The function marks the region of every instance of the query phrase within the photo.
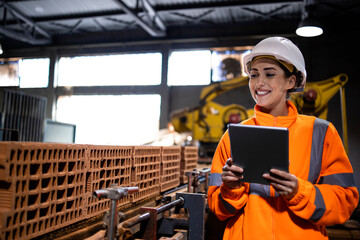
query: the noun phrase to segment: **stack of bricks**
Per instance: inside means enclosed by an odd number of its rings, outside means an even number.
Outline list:
[[[0,215],[1,239],[7,240],[14,239],[28,239],[60,228],[81,220],[85,217],[83,208],[84,204],[83,200],[85,177],[85,155],[86,147],[82,145],[77,145],[29,143],[6,142],[8,143],[0,143]]]
[[[160,194],[160,175],[161,153],[161,147],[149,146],[135,146],[133,150],[132,166],[133,166],[132,180],[133,184],[139,188],[139,192],[132,194],[133,201],[138,201],[144,199],[148,197],[155,196]]]
[[[88,218],[98,215],[110,209],[110,200],[106,199],[98,199],[93,197],[92,193],[97,190],[114,186],[119,187],[128,187],[131,183],[131,159],[133,147],[129,146],[97,146],[93,145],[88,147],[88,156],[86,178],[86,212]],[[118,200],[118,206],[121,206],[131,202],[131,200],[129,195],[127,195]]]
[[[110,200],[93,198],[92,193],[96,190],[112,187],[114,184],[118,187],[139,186],[139,192],[121,198],[118,202],[118,206],[134,203],[156,196],[165,191],[178,186],[185,172],[196,167],[197,159],[197,148],[193,147],[118,146],[108,146],[40,143],[30,142],[0,142],[0,240],[30,239],[54,231],[85,219],[99,215],[109,210]]]
[[[177,147],[173,146],[175,147],[162,147],[161,152],[161,175],[160,173],[161,179],[160,184],[161,192],[163,192],[176,187],[180,185],[180,170],[181,150],[181,146]]]
[[[189,171],[193,171],[194,168],[196,168],[198,160],[198,147],[192,146],[183,146],[181,150],[181,155],[180,174],[180,183],[183,184],[188,182],[188,178],[185,176],[185,172]]]

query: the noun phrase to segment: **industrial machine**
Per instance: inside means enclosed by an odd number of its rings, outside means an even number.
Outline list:
[[[232,123],[239,122],[246,119],[252,115],[253,110],[251,109],[247,110],[241,105],[235,103],[225,106],[215,102],[213,100],[222,94],[233,89],[248,85],[248,77],[238,77],[222,82],[217,82],[203,88],[201,92],[199,105],[193,108],[187,108],[171,113],[171,122],[173,125],[176,132],[191,132],[193,140],[200,142],[199,151],[199,157],[211,156],[218,142],[226,129],[227,123]]]
[[[176,132],[191,132],[193,140],[198,141],[200,145],[199,148],[199,156],[206,159],[212,156],[215,150],[217,144],[227,127],[228,123],[238,123],[252,116],[253,114],[253,108],[247,109],[244,106],[234,103],[225,106],[215,102],[215,98],[224,93],[230,90],[248,85],[248,77],[239,77],[222,82],[218,82],[210,85],[203,88],[200,97],[200,101],[198,106],[177,111],[171,114],[171,121]],[[343,131],[343,139],[345,148],[347,151],[347,132],[346,119],[345,96],[345,90],[343,86],[347,83],[349,77],[345,74],[340,74],[329,79],[317,82],[307,82],[305,89],[302,93],[293,94],[291,101],[297,106],[299,113],[316,116],[323,119],[327,119],[328,103],[335,94],[340,90],[341,96],[342,117]]]
[[[314,82],[308,82],[303,92],[299,93],[293,95],[292,101],[297,107],[299,113],[309,115],[315,116],[326,120],[328,112],[328,103],[339,91],[340,95],[341,112],[342,128],[342,135],[343,142],[346,152],[348,152],[347,122],[346,111],[345,89],[344,86],[348,81],[348,76],[343,73],[322,81]]]
[[[187,192],[183,192],[186,188],[182,186],[172,191],[174,194],[169,193],[163,195],[164,203],[156,207],[151,207],[143,206],[136,212],[140,212],[134,216],[130,217],[130,213],[119,212],[116,205],[117,201],[129,194],[140,191],[138,187],[120,187],[115,184],[108,188],[93,191],[93,197],[98,198],[105,198],[111,200],[110,210],[104,216],[104,224],[107,228],[106,233],[100,232],[85,240],[104,239],[106,234],[106,240],[130,240],[135,239],[158,240],[201,240],[205,238],[206,200],[205,196],[208,186],[208,179],[210,172],[210,168],[205,168],[201,170],[194,169],[185,173],[188,179],[187,188]]]

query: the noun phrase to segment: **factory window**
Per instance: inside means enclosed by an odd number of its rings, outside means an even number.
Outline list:
[[[156,94],[152,95],[122,95],[118,96],[106,95],[94,95],[90,96],[76,95],[59,97],[57,103],[56,120],[62,122],[70,123],[76,125],[76,138],[75,142],[79,144],[98,144],[121,145],[141,145],[153,141],[159,133],[160,105],[161,100],[159,95]]]
[[[176,51],[172,52],[169,59],[168,70],[168,86],[193,85],[207,85],[210,83],[211,65],[211,50],[200,50],[198,51]]]
[[[18,59],[1,59],[0,62],[0,85],[1,87],[10,86],[19,86],[19,68]]]
[[[14,86],[24,88],[44,88],[48,86],[49,72],[49,66],[50,62],[49,58],[27,59],[21,59],[15,58],[13,59],[0,60],[0,86]]]
[[[244,66],[242,61],[244,56],[250,53],[247,47],[239,47],[235,48],[220,48],[212,50],[212,81],[215,82],[224,81],[245,75]]]
[[[49,74],[49,66],[50,62],[49,58],[41,58],[37,59],[23,59],[19,61],[19,72],[20,84],[20,88],[45,88],[48,86]]]
[[[59,61],[59,72],[57,86],[98,86],[121,85],[159,85],[161,82],[161,75],[162,57],[161,53],[143,53],[139,54],[126,54],[114,55],[92,56],[70,57],[62,57]]]

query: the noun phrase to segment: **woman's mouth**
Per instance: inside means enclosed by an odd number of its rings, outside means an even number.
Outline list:
[[[270,90],[256,90],[255,93],[259,96],[264,96],[271,92]]]

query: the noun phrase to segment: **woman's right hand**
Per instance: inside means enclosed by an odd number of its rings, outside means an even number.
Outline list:
[[[229,158],[226,162],[225,166],[222,168],[223,172],[222,173],[221,178],[224,184],[228,186],[230,188],[239,188],[241,187],[243,183],[241,180],[242,178],[243,180],[243,168],[240,167],[233,164],[233,162],[232,158]]]

